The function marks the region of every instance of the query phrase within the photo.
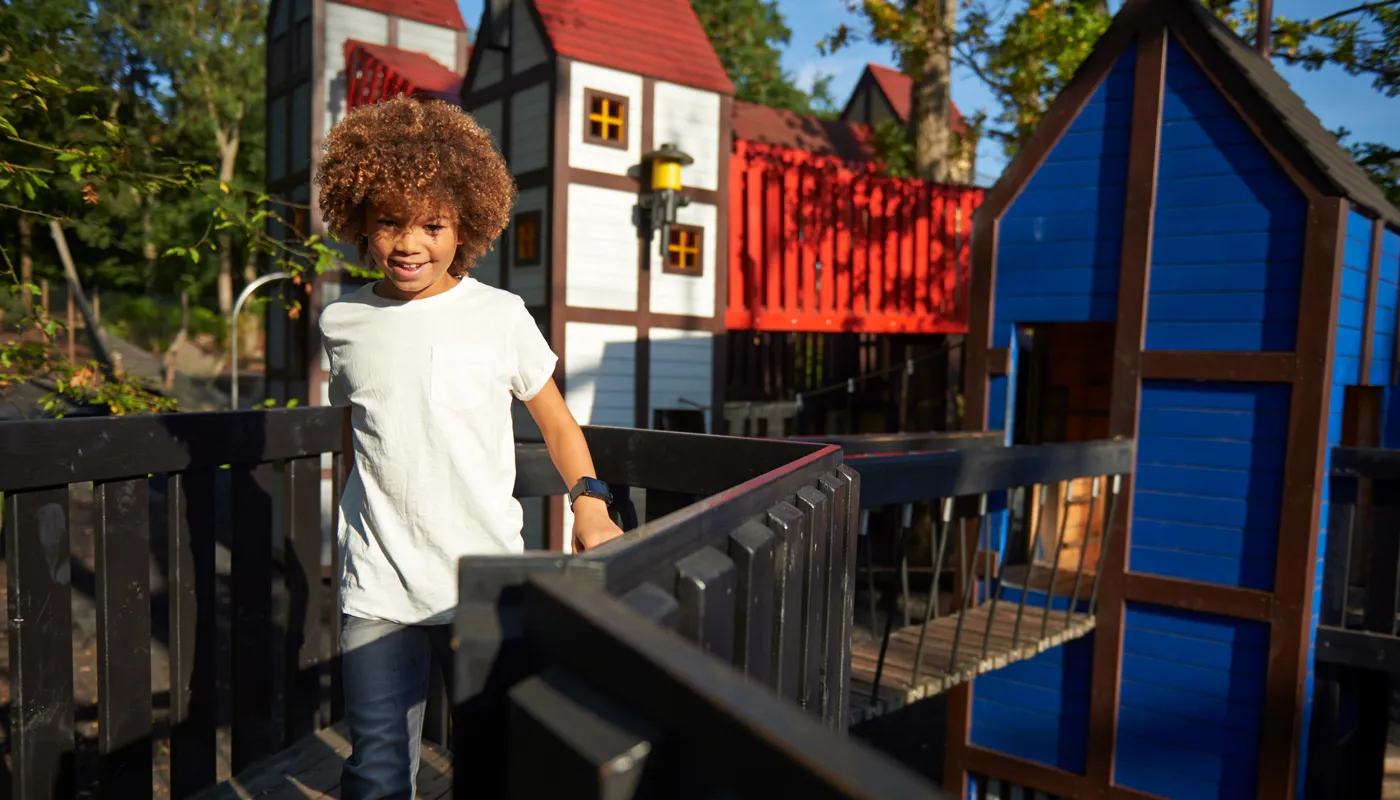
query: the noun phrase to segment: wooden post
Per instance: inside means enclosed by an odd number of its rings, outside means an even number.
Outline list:
[[[50,297],[48,279],[42,279],[40,284],[41,294],[41,306],[46,317],[49,316],[50,308]]]
[[[101,311],[100,294],[98,288],[94,287],[93,290],[93,320],[95,324],[100,326],[101,320]]]
[[[66,295],[67,352],[68,359],[70,363],[76,361],[75,338],[75,330],[76,324],[73,292],[70,290]]]
[[[1272,0],[1259,0],[1255,42],[1257,52],[1266,60],[1270,58],[1272,23]]]

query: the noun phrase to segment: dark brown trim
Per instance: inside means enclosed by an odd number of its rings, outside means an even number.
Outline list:
[[[310,176],[314,175],[319,165],[324,136],[328,99],[326,95],[326,82],[319,80],[312,80],[309,72],[306,77],[310,84],[311,105],[309,122],[311,141],[306,183],[310,184]],[[314,67],[325,63],[325,52],[326,0],[312,0],[312,45],[311,62]],[[310,220],[307,233],[324,234],[325,230],[319,204],[319,192],[310,191]],[[288,125],[291,119],[291,89],[288,93]],[[290,137],[286,156],[290,165]]]
[[[386,17],[386,40],[388,47],[399,48],[399,18],[395,15],[389,13]]]
[[[568,306],[565,313],[567,322],[607,325],[636,326],[640,329],[643,323],[641,311]],[[648,329],[655,328],[690,331],[714,331],[710,318],[694,316],[649,312],[646,316],[646,325]]]
[[[566,327],[565,310],[567,279],[567,231],[568,197],[567,185],[569,145],[568,124],[571,63],[567,58],[555,58],[553,64],[543,65],[553,73],[553,111],[549,121],[552,149],[548,167],[552,178],[549,183],[550,233],[547,245],[550,268],[546,289],[546,305],[548,309],[549,344],[558,358],[554,378],[561,394],[566,391]],[[563,529],[564,507],[562,496],[552,496],[547,501],[545,511],[545,539],[549,550],[559,551],[563,550],[564,534]]]
[[[631,193],[636,193],[642,190],[637,180],[626,175],[608,173],[578,168],[569,168],[569,182]],[[724,207],[723,195],[720,191],[691,187],[682,187],[681,194],[695,202]],[[644,147],[643,152],[648,150]]]
[[[1384,230],[1384,222],[1378,218],[1373,221],[1371,232],[1371,242],[1364,310],[1364,318],[1359,363],[1360,370],[1358,384],[1362,386],[1371,386],[1370,375],[1374,357],[1374,343],[1382,251],[1382,237]]]
[[[1296,784],[1301,743],[1304,692],[1308,656],[1327,430],[1327,417],[1330,398],[1348,202],[1335,198],[1324,198],[1310,204],[1307,221],[1297,339],[1299,371],[1291,396],[1288,443],[1284,461],[1284,483],[1274,588],[1275,602],[1267,672],[1259,757],[1259,798],[1286,800],[1296,797],[1301,789]]]
[[[1009,374],[1010,368],[1010,348],[1005,348],[994,347],[987,350],[987,371],[989,376],[1004,376]]]
[[[1318,165],[1316,158],[1301,142],[1294,138],[1278,111],[1260,93],[1230,58],[1221,50],[1221,46],[1188,10],[1175,3],[1162,3],[1162,7],[1177,43],[1194,59],[1211,82],[1273,158],[1276,164],[1312,203],[1324,196],[1344,194]]]
[[[542,227],[543,217],[542,208],[516,212],[511,223],[510,256],[512,267],[534,267],[544,263],[543,253],[544,232]],[[534,252],[532,256],[524,257],[520,256],[520,247],[521,243],[520,234],[522,224],[532,226],[534,234]]]
[[[455,69],[458,73],[463,75],[467,74],[468,66],[468,50],[470,42],[466,31],[456,31],[454,42],[455,50]]]
[[[1150,20],[1139,27],[1128,160],[1117,317],[1110,396],[1109,435],[1134,441],[1134,465],[1138,435],[1142,364],[1145,339],[1166,68],[1166,29],[1158,21]],[[1090,719],[1086,773],[1090,786],[1107,788],[1112,784],[1118,722],[1127,565],[1133,510],[1133,474],[1124,475],[1119,509],[1108,541],[1094,641]]]
[[[518,74],[510,74],[509,51],[502,51],[504,77],[499,81],[479,90],[468,92],[464,90],[461,103],[465,109],[472,110],[495,100],[503,100],[511,95],[549,81],[554,75],[554,69],[548,62],[530,68]],[[475,63],[471,69],[476,69]]]
[[[497,145],[504,160],[509,165],[513,149],[512,140],[512,104],[509,97],[502,98],[500,114],[501,125]],[[498,260],[499,266],[498,282],[501,290],[510,291],[512,270],[515,266],[513,245],[501,248]],[[509,62],[509,50],[505,61]]]
[[[651,317],[650,312],[651,266],[653,262],[653,251],[659,232],[645,238],[638,237],[636,340],[634,351],[634,423],[637,428],[650,429],[650,335]],[[643,77],[642,93],[637,104],[642,115],[640,148],[643,153],[652,150],[654,131],[655,79]],[[623,127],[623,150],[626,145],[626,128],[630,121],[624,114]],[[625,108],[625,114],[631,114],[630,102]],[[585,120],[585,141],[589,139]],[[586,102],[585,108],[591,109],[591,102]],[[585,98],[591,90],[585,90]]]
[[[1034,133],[1006,168],[997,182],[986,194],[977,214],[999,219],[1029,181],[1090,99],[1102,81],[1112,70],[1127,48],[1144,27],[1144,22],[1156,16],[1150,2],[1127,3],[1114,19],[1093,50],[1050,106]]]
[[[1149,351],[1142,353],[1142,378],[1146,380],[1166,380],[1232,382],[1292,383],[1297,373],[1297,359],[1293,353],[1280,352],[1188,351]]]
[[[582,141],[589,144],[616,149],[628,150],[629,132],[634,99],[592,88],[583,87],[583,104],[579,112],[582,116]],[[621,108],[619,128],[619,139],[609,139],[592,132],[590,123],[594,100],[602,100],[616,105]],[[643,125],[647,125],[648,119],[644,113]],[[647,152],[650,148],[644,145],[643,152]]]
[[[1021,787],[1065,798],[1083,798],[1088,796],[1086,782],[1084,776],[974,745],[967,745],[964,752],[968,771],[1006,781]],[[965,789],[961,792],[949,791],[949,797],[960,798],[968,796]]]
[[[1268,623],[1272,620],[1274,598],[1270,592],[1155,575],[1129,572],[1124,578],[1125,600],[1190,611]]]
[[[684,269],[673,264],[670,247],[671,243],[667,241],[665,258],[661,260],[662,273],[667,274],[699,278],[704,276],[704,242],[705,230],[702,226],[677,223],[669,226],[668,239],[678,233],[688,233],[694,237],[697,243],[696,248],[696,265],[694,269]]]
[[[551,178],[550,168],[547,166],[513,176],[518,191],[522,191],[548,186]]]
[[[727,365],[728,355],[726,318],[731,257],[731,215],[742,213],[742,204],[734,202],[731,197],[732,141],[732,97],[720,96],[720,116],[719,159],[717,180],[718,196],[725,199],[725,203],[717,205],[716,224],[716,257],[714,283],[715,295],[712,321],[712,384],[710,418],[710,433],[715,434],[727,434],[724,412],[728,375]]]

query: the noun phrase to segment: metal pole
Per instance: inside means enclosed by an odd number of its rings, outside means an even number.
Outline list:
[[[247,285],[238,296],[232,308],[230,324],[231,348],[231,410],[238,410],[239,395],[238,376],[238,318],[242,305],[252,293],[262,286],[273,281],[283,279],[289,279],[293,276],[289,272],[279,271],[258,277]]]

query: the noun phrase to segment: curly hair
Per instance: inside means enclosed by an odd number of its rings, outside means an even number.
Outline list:
[[[470,269],[506,227],[516,192],[515,181],[488,134],[465,110],[445,102],[401,95],[350,111],[328,134],[317,173],[320,207],[330,233],[339,241],[358,244],[361,262],[367,253],[365,209],[368,203],[417,212],[454,214],[460,241],[450,270],[460,276]]]

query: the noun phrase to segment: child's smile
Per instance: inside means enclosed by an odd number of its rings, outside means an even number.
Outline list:
[[[453,215],[437,212],[413,216],[388,206],[380,206],[371,202],[366,207],[366,225],[370,254],[387,279],[376,288],[377,293],[394,299],[409,300],[436,295],[456,284],[449,272],[460,244]]]

